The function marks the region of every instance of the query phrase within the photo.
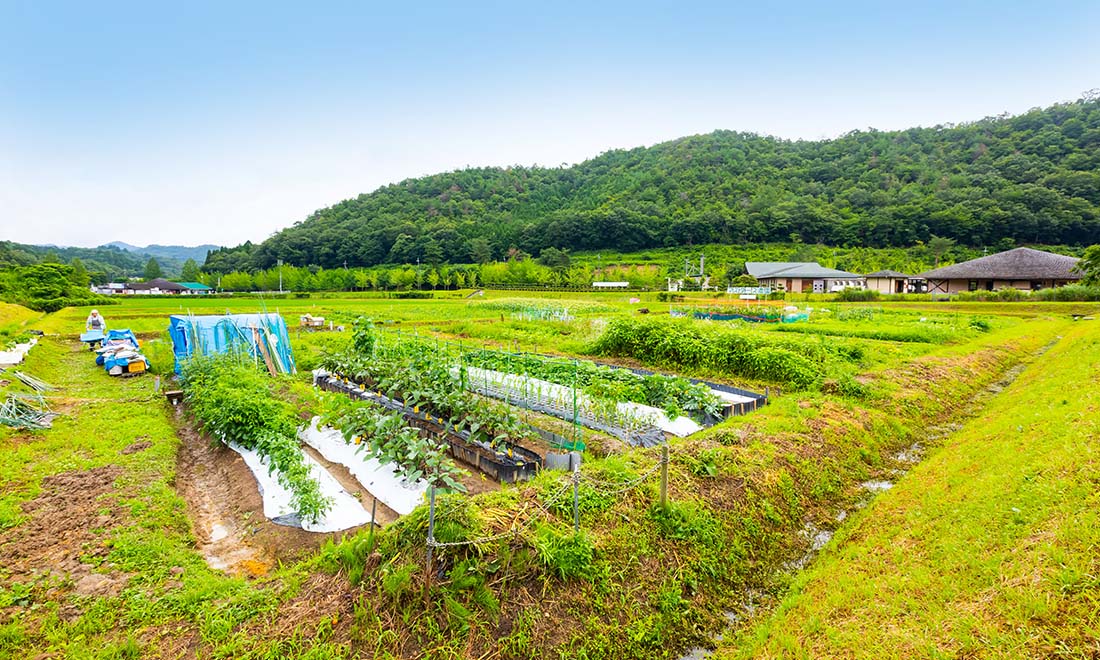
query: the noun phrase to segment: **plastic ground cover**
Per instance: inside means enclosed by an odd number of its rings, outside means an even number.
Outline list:
[[[510,391],[514,396],[533,397],[537,403],[552,403],[560,401],[572,402],[573,392],[570,387],[535,378],[474,367],[466,367],[470,382],[476,386],[485,382],[499,389]],[[682,416],[672,421],[662,409],[633,402],[620,402],[616,406],[621,413],[635,420],[640,426],[651,426],[680,437],[687,436],[704,428],[689,417]],[[594,408],[587,396],[577,393],[577,406],[583,412]]]
[[[360,484],[373,496],[400,515],[406,515],[423,502],[428,488],[424,479],[411,483],[398,476],[395,470],[358,451],[356,445],[345,441],[340,431],[330,427],[318,427],[318,417],[314,417],[309,426],[301,430],[299,436],[301,440],[319,452],[326,460],[345,466]]]
[[[278,472],[269,471],[267,460],[257,452],[232,443],[226,443],[230,448],[240,454],[256,479],[262,496],[264,516],[278,524],[300,528],[312,532],[335,532],[370,523],[371,517],[356,498],[350,494],[314,459],[307,455],[303,456],[309,465],[311,477],[318,481],[322,494],[331,500],[332,506],[322,518],[314,522],[303,520],[293,508],[291,493],[278,482]]]

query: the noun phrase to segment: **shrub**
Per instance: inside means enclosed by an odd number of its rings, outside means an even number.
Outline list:
[[[535,545],[540,561],[560,578],[564,580],[575,578],[592,579],[592,566],[595,554],[595,545],[586,533],[574,534],[570,532],[562,534],[550,527],[543,526],[536,530]]]
[[[880,296],[879,292],[871,289],[845,288],[836,295],[836,300],[840,302],[866,302],[878,300]]]
[[[809,387],[817,380],[827,361],[837,358],[852,361],[862,359],[862,347],[851,343],[812,341],[732,328],[710,328],[685,320],[624,318],[613,320],[589,350],[598,354],[637,358],[645,362],[691,369],[705,369],[785,384],[797,388]]]
[[[273,390],[274,382],[262,374],[250,360],[237,355],[194,356],[183,364],[182,385],[191,413],[213,437],[227,443],[231,442],[256,451],[267,459],[271,471],[278,472],[278,482],[290,491],[294,508],[304,519],[314,521],[323,516],[331,504],[321,493],[319,485],[312,477],[297,437],[298,419],[295,408],[291,404],[276,397]]]

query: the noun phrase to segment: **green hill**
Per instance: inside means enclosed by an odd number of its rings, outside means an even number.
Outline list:
[[[854,131],[830,141],[794,141],[730,131],[687,137],[646,148],[611,151],[569,168],[522,167],[469,169],[402,181],[321,210],[259,244],[216,251],[207,262],[207,270],[269,267],[281,259],[293,265],[366,266],[382,263],[470,263],[504,257],[511,246],[535,255],[548,246],[573,250],[633,250],[713,243],[799,242],[872,247],[907,246],[936,235],[955,239],[962,246],[991,246],[1010,243],[1084,245],[1100,241],[1100,100],[1090,99],[965,124],[892,131]]]
[[[113,246],[103,246],[95,248],[44,246],[23,244],[0,240],[0,268],[16,266],[26,266],[48,261],[69,262],[77,258],[88,272],[101,273],[104,280],[131,276],[141,276],[148,258]]]

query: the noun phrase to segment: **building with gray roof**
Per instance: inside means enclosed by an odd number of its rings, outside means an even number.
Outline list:
[[[1033,290],[1063,286],[1080,280],[1083,274],[1077,270],[1078,258],[1024,247],[1011,250],[932,270],[920,275],[928,281],[928,292],[933,293],[956,293],[966,291],[986,290],[991,291],[1004,288],[1013,288],[1023,290]]]

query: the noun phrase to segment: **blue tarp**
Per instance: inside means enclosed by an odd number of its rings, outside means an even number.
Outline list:
[[[195,316],[174,315],[170,317],[169,331],[173,344],[176,374],[181,371],[181,363],[197,351],[201,355],[244,351],[262,361],[265,350],[277,370],[283,373],[294,372],[294,363],[286,325],[281,316],[275,313],[263,314],[246,314]]]
[[[134,333],[128,329],[115,329],[107,331],[103,341],[104,347],[97,350],[96,364],[103,367],[108,373],[114,367],[118,366],[126,371],[130,362],[136,360],[144,362],[147,370],[150,366],[148,360],[139,353],[140,345]]]

